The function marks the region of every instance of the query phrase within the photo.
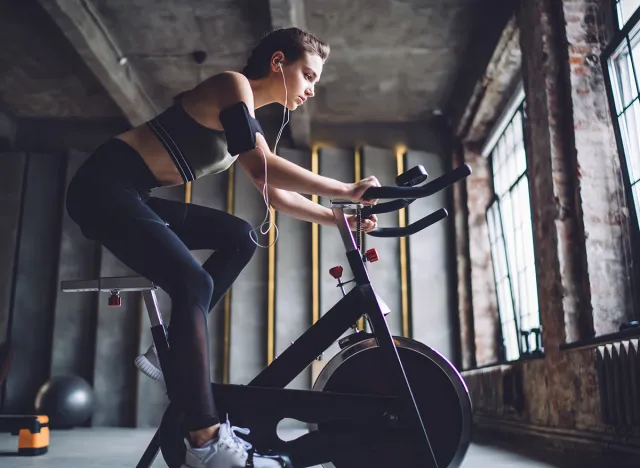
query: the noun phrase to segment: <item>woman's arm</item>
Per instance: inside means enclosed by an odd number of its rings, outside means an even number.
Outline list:
[[[300,194],[313,194],[327,197],[349,199],[354,190],[354,184],[346,183],[330,178],[316,174],[271,152],[262,134],[257,134],[255,149],[241,154],[237,160],[256,185],[263,185],[266,179],[267,185]]]
[[[323,225],[335,225],[335,221],[331,210],[308,199],[301,194],[284,190],[273,187],[268,188],[270,206],[271,205],[278,211],[298,219]]]
[[[301,220],[328,226],[335,226],[335,221],[332,210],[316,203],[297,193],[271,187],[268,189],[270,205],[280,212]],[[369,232],[377,227],[377,218],[374,214],[370,219],[362,220],[361,226],[364,232]],[[357,222],[355,216],[348,216],[347,219],[352,230],[355,230]]]
[[[294,192],[358,201],[369,187],[380,186],[374,176],[355,183],[346,183],[316,174],[272,153],[263,135],[256,133],[256,148],[241,153],[238,158],[239,163],[256,186],[262,186],[266,183],[270,186]],[[255,117],[253,92],[247,79],[242,74],[231,72],[225,72],[216,76],[216,104],[218,109],[222,110],[241,101],[245,103],[250,114]]]

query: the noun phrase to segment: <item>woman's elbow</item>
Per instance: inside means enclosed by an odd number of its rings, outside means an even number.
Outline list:
[[[279,211],[286,209],[287,205],[287,199],[286,195],[283,191],[276,189],[268,189],[269,202],[270,206]]]

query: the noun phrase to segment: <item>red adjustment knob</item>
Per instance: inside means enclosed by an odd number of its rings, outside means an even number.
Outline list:
[[[365,253],[366,259],[370,262],[375,262],[379,260],[379,257],[377,252],[375,248],[374,248],[367,250]]]
[[[337,279],[341,278],[343,271],[343,267],[339,266],[337,266],[330,269],[329,272],[333,278]]]
[[[112,294],[109,298],[108,303],[109,307],[120,307],[121,305],[121,297],[117,294]]]

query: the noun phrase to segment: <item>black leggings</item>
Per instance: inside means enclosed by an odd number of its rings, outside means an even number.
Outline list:
[[[249,237],[251,227],[246,221],[227,213],[207,207],[150,197],[150,190],[160,185],[137,152],[120,140],[113,138],[96,150],[77,172],[68,188],[66,206],[70,217],[79,225],[85,237],[100,242],[123,263],[167,292],[173,302],[168,336],[170,348],[169,376],[173,381],[171,398],[185,413],[186,430],[196,430],[219,423],[210,384],[209,347],[207,329],[207,314],[227,291],[254,254],[256,246]],[[189,250],[214,249],[215,251],[201,267]]]

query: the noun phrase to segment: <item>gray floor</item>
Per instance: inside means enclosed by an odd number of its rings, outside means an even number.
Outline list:
[[[134,467],[155,431],[139,429],[127,429],[95,428],[93,429],[75,429],[68,431],[52,431],[51,436],[51,443],[47,454],[35,457],[20,457],[13,455],[17,449],[17,438],[8,434],[0,434],[0,467],[5,468],[37,467],[42,468],[129,468]],[[585,468],[587,465],[573,461],[550,461],[548,457],[533,457],[508,448],[485,444],[472,444],[461,468],[563,468],[576,467]],[[279,433],[284,440],[289,440],[298,436],[301,432],[289,429],[286,433]],[[167,468],[160,454],[152,466],[156,468]],[[608,468],[612,466],[608,463],[589,463],[589,468]]]

